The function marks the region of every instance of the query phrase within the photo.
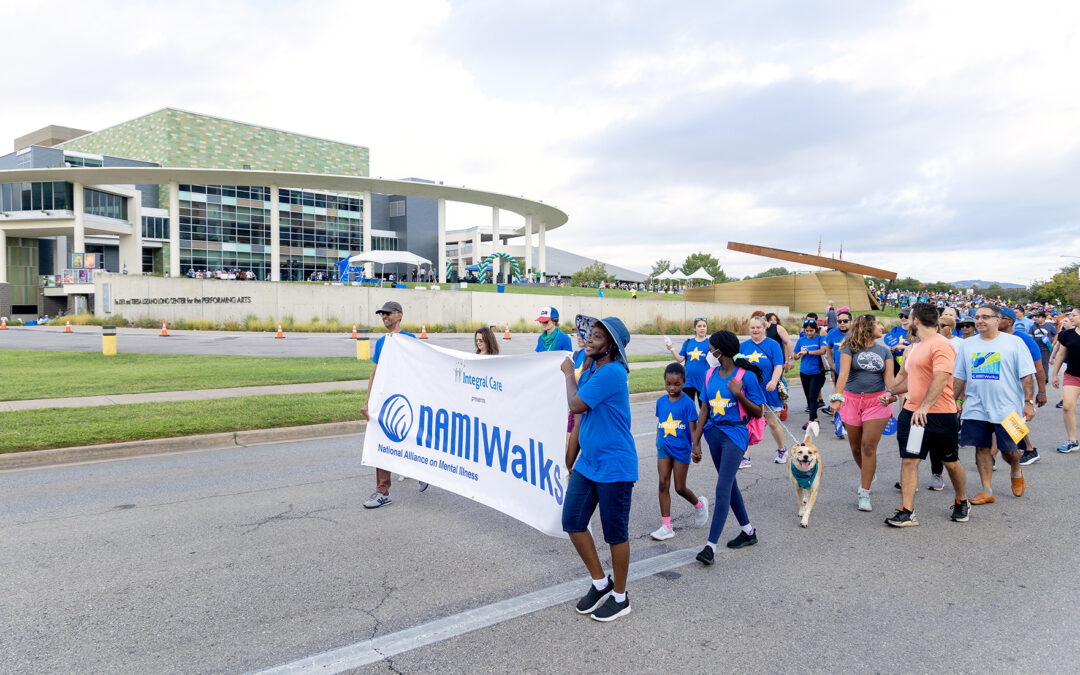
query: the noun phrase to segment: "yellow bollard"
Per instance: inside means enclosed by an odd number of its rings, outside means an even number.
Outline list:
[[[117,354],[117,344],[116,327],[111,325],[103,325],[102,344],[102,354],[108,356]]]
[[[366,361],[371,359],[370,329],[360,329],[357,331],[358,335],[356,342],[356,356],[357,360],[362,360]]]

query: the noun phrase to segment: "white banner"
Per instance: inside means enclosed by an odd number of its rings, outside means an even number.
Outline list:
[[[522,521],[548,535],[565,537],[561,527],[561,509],[569,476],[564,465],[566,427],[568,411],[564,377],[559,366],[567,352],[487,357],[440,348],[407,337],[395,336],[385,341],[368,405],[370,418],[365,437],[362,463],[399,473],[475,500]]]

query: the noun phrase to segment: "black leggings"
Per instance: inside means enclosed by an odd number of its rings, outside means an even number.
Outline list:
[[[810,374],[800,373],[800,378],[810,412],[809,420],[814,422],[817,418],[818,404],[818,398],[825,382],[825,377],[824,373]]]

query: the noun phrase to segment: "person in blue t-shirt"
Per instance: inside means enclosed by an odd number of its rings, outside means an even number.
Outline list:
[[[760,419],[763,414],[764,391],[761,384],[762,369],[739,352],[740,346],[737,336],[729,331],[717,331],[709,339],[711,370],[707,373],[698,420],[704,419],[695,432],[693,442],[694,452],[701,453],[701,437],[707,441],[718,474],[716,486],[713,517],[707,542],[696,558],[705,565],[713,564],[717,545],[724,526],[729,508],[734,514],[742,531],[733,539],[727,542],[727,547],[735,549],[757,544],[756,533],[750,522],[736,478],[740,463],[749,445],[749,431],[747,426],[751,418]]]
[[[679,352],[675,353],[673,345],[668,344],[667,348],[672,354],[678,363],[683,364],[686,372],[686,385],[683,391],[697,404],[699,400],[699,395],[703,387],[704,375],[708,368],[706,357],[708,353],[708,334],[707,322],[705,318],[695,318],[693,322],[694,336],[684,341]]]
[[[1046,389],[1047,381],[1046,373],[1043,364],[1041,350],[1037,341],[1027,333],[1022,333],[1016,330],[1017,314],[1012,308],[1002,307],[999,322],[999,332],[1015,335],[1023,341],[1035,365],[1035,383],[1037,392],[1035,400],[1037,407],[1043,407],[1047,401]],[[1034,445],[1029,445],[1030,434],[1017,443],[1017,448],[1021,451],[1020,466],[1032,465],[1042,459]]]
[[[808,320],[803,322],[803,333],[796,342],[794,349],[794,358],[800,361],[800,379],[807,402],[809,414],[808,422],[802,426],[806,429],[810,421],[816,421],[818,409],[817,403],[818,397],[824,385],[825,379],[822,364],[822,357],[828,349],[825,338],[818,334],[818,327],[815,322]]]
[[[698,422],[698,411],[695,403],[684,394],[685,370],[679,363],[670,363],[665,369],[665,394],[656,401],[657,433],[656,442],[659,483],[659,503],[662,522],[660,528],[650,534],[654,540],[665,540],[674,537],[670,516],[671,502],[669,491],[670,478],[674,475],[675,491],[695,507],[695,526],[702,527],[708,521],[708,504],[704,498],[699,499],[686,485],[686,478],[690,462],[701,462],[700,447],[695,455],[692,451],[692,436]]]
[[[387,330],[387,334],[379,338],[376,342],[372,357],[373,367],[369,378],[368,391],[371,392],[385,340],[400,335],[415,338],[413,334],[402,331],[400,325],[403,315],[403,310],[401,304],[395,301],[387,301],[377,312]],[[363,505],[365,508],[372,509],[393,503],[388,493],[391,483],[391,472],[380,468],[376,468],[376,490]],[[361,414],[365,419],[369,419],[369,412],[367,402],[361,407]],[[429,485],[424,482],[419,482],[419,488],[422,493]]]
[[[559,319],[559,313],[555,307],[546,307],[541,310],[540,315],[537,319],[543,329],[538,339],[534,352],[555,351],[572,351],[573,349],[570,337],[558,329]]]
[[[566,380],[566,392],[571,412],[582,415],[568,443],[565,462],[570,474],[563,506],[562,523],[591,577],[592,585],[576,606],[577,611],[600,621],[611,621],[631,611],[626,589],[629,561],[628,523],[634,482],[638,479],[638,457],[631,428],[627,363],[625,349],[631,336],[620,318],[610,317],[601,320],[578,316],[577,326],[591,322],[585,347],[586,357],[580,379],[576,379],[574,362],[568,357],[560,366]],[[611,550],[613,576],[605,577],[588,525],[598,505],[604,537]]]
[[[851,326],[851,313],[844,308],[837,314],[837,327],[828,331],[825,337],[826,342],[830,350],[828,356],[830,357],[827,369],[832,372],[832,380],[835,385],[837,380],[839,371],[840,345],[847,336]]]
[[[760,317],[751,317],[748,330],[751,337],[740,344],[740,352],[745,355],[749,361],[758,365],[763,373],[766,406],[765,415],[766,422],[777,445],[777,453],[774,463],[785,463],[788,459],[788,451],[784,442],[782,423],[779,418],[783,405],[779,395],[778,386],[783,374],[785,362],[783,348],[774,340],[768,339],[766,322]],[[750,464],[748,456],[744,456],[743,462],[739,468],[748,468]]]

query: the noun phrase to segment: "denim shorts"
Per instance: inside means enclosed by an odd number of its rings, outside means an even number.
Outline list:
[[[980,420],[970,420],[962,420],[960,432],[960,444],[964,446],[972,446],[978,448],[990,448],[993,436],[997,437],[997,447],[999,451],[1016,451],[1018,448],[1016,443],[1002,425]]]
[[[584,476],[578,471],[572,471],[563,505],[562,520],[563,531],[569,533],[585,532],[598,505],[605,542],[610,545],[620,544],[628,541],[628,524],[634,481],[624,481],[605,483],[596,482]]]
[[[670,459],[683,464],[687,464],[691,463],[691,448],[686,448],[681,452],[677,450],[673,450],[666,448],[659,437],[656,442],[657,459]]]

